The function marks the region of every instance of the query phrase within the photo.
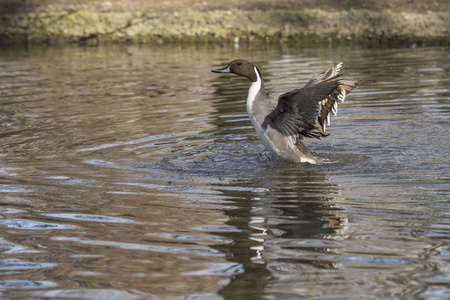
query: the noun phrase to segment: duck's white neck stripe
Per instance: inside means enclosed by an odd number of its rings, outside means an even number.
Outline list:
[[[262,82],[258,71],[255,66],[254,69],[255,72],[257,77],[257,81],[251,83],[251,85],[248,92],[248,95],[246,104],[248,113],[251,114],[251,109],[257,94],[259,91],[261,87],[261,84]]]

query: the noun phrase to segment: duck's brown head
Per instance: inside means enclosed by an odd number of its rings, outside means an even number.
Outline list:
[[[225,67],[221,69],[216,69],[212,70],[212,72],[221,73],[231,73],[235,74],[249,78],[252,82],[256,82],[258,79],[257,71],[259,74],[259,70],[251,63],[245,60],[241,59],[236,59],[231,62]]]

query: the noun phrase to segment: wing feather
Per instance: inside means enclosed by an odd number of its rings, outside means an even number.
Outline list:
[[[326,126],[330,124],[330,114],[336,115],[338,110],[338,103],[344,102],[346,96],[354,90],[360,81],[344,78],[337,74],[342,66],[342,62],[334,66],[315,76],[302,88],[290,91],[279,96],[278,104],[271,116],[274,123],[284,135],[295,135],[309,137],[319,138],[327,136],[325,133]]]

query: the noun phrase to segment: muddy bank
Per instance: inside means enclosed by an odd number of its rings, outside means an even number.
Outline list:
[[[178,12],[154,13],[132,12],[119,12],[65,11],[18,14],[7,14],[0,17],[0,40],[1,44],[44,43],[54,44],[65,43],[90,43],[94,44],[106,42],[153,43],[163,44],[176,42],[191,43],[247,43],[251,42],[274,43],[295,43],[307,46],[326,44],[339,45],[346,44],[372,46],[450,45],[450,13],[446,11],[442,12],[432,11],[422,12],[401,12],[390,10],[377,11],[362,9],[351,9],[347,11],[328,11],[317,9],[291,10],[280,9],[252,11],[233,9],[208,11],[188,10]]]

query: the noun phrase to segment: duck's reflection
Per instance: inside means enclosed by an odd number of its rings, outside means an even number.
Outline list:
[[[329,260],[321,260],[319,254],[337,251],[329,241],[342,238],[347,226],[347,220],[338,206],[339,196],[339,187],[328,180],[326,174],[314,167],[308,166],[291,166],[281,165],[272,167],[250,181],[248,185],[255,188],[246,198],[237,199],[229,189],[222,191],[226,196],[234,198],[239,209],[228,211],[229,225],[233,225],[241,230],[238,234],[232,233],[222,233],[236,242],[232,245],[222,246],[220,250],[229,253],[229,259],[242,265],[245,272],[237,275],[231,283],[220,292],[224,297],[241,297],[246,295],[235,295],[236,291],[250,292],[254,295],[264,295],[263,287],[271,276],[274,269],[284,268],[286,263],[297,265],[307,265],[322,268],[336,268],[334,262]],[[246,290],[238,287],[254,287]],[[241,191],[238,196],[243,196]]]

